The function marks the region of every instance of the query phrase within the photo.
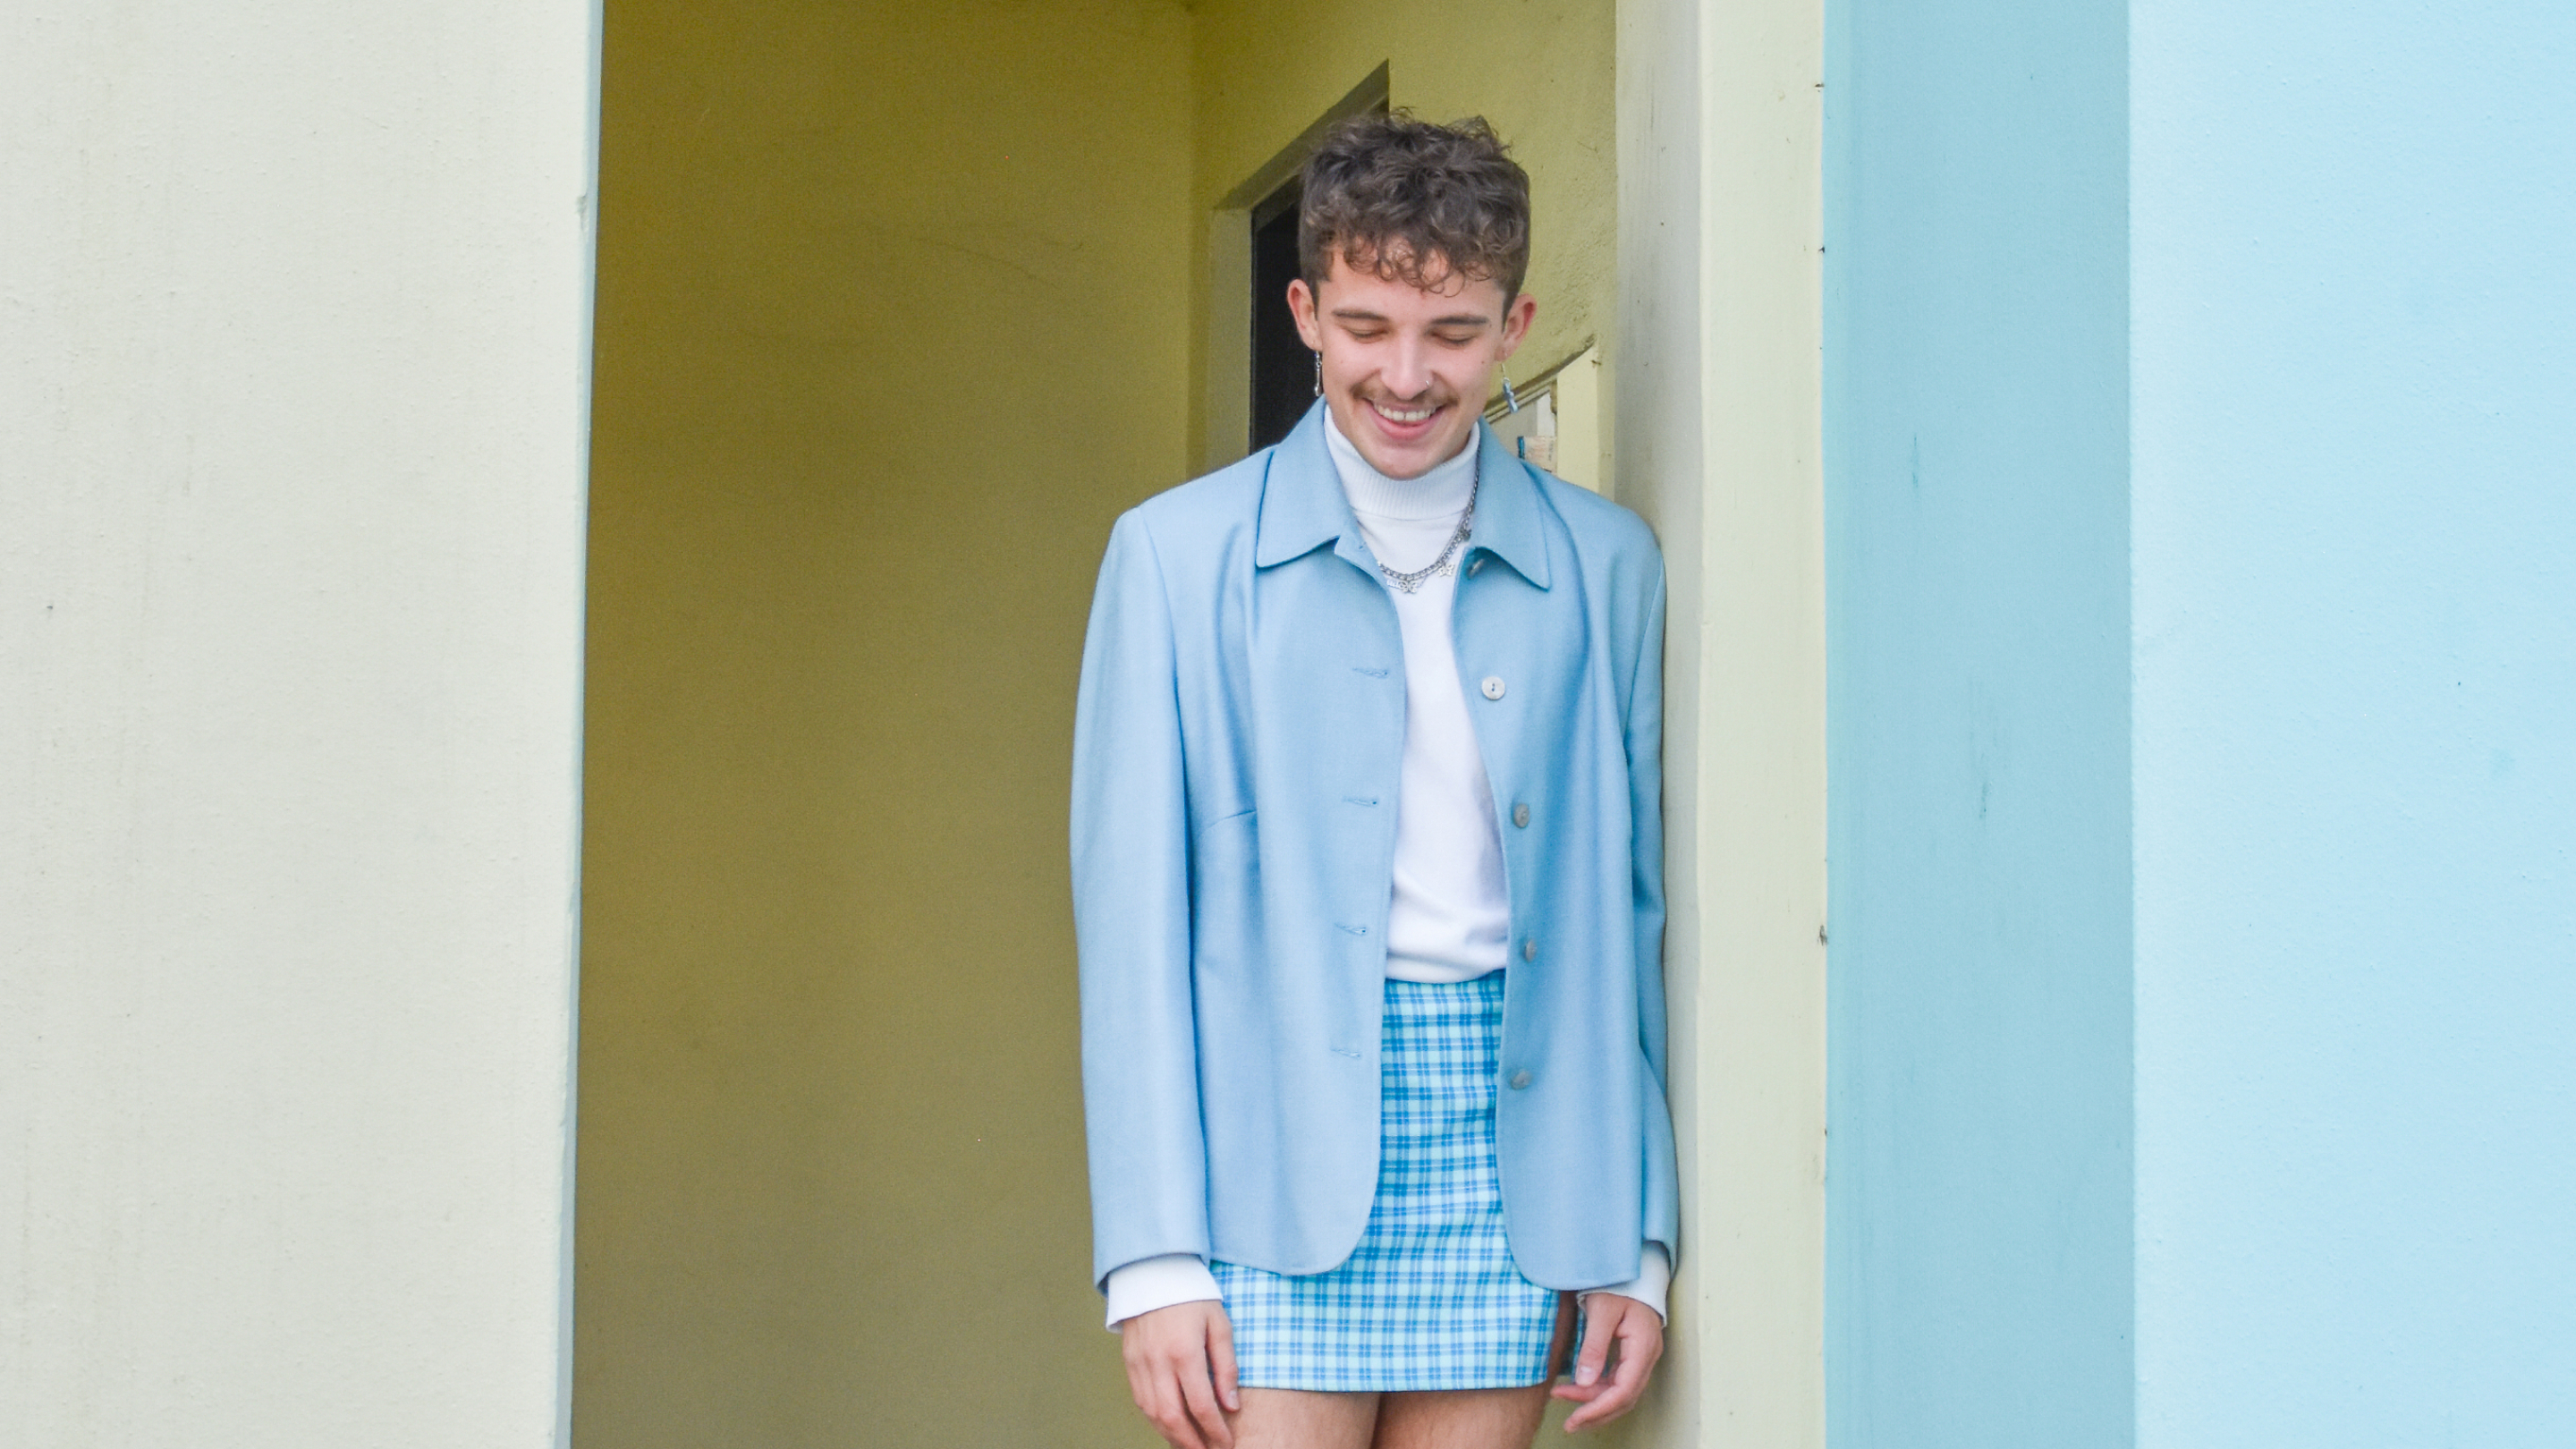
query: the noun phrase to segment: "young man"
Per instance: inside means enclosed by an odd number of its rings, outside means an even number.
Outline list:
[[[1090,619],[1078,710],[1072,828],[1096,1261],[1138,1406],[1181,1449],[1529,1446],[1582,1303],[1569,1428],[1605,1421],[1632,1407],[1657,1357],[1678,1205],[1664,1078],[1659,748],[1663,574],[1652,535],[1632,513],[1520,463],[1480,422],[1492,377],[1529,329],[1527,178],[1480,119],[1442,128],[1399,115],[1345,123],[1306,164],[1293,310],[1316,360],[1319,403],[1278,446],[1144,503],[1115,526]]]

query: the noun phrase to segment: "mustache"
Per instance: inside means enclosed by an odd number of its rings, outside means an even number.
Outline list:
[[[1383,403],[1387,406],[1406,409],[1428,407],[1435,408],[1455,404],[1458,400],[1456,394],[1445,388],[1434,388],[1413,397],[1398,397],[1382,390],[1368,389],[1354,389],[1354,396],[1364,402]]]

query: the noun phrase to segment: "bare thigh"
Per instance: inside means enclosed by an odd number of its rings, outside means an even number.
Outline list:
[[[1549,1401],[1547,1383],[1523,1387],[1467,1390],[1397,1392],[1383,1395],[1377,1416],[1373,1449],[1530,1449]],[[1562,1295],[1548,1361],[1552,1372],[1564,1362],[1573,1332],[1573,1296]]]
[[[1242,1409],[1228,1417],[1239,1449],[1369,1449],[1382,1396],[1365,1392],[1326,1392],[1246,1387],[1240,1390]]]
[[[1548,1401],[1545,1384],[1516,1388],[1420,1391],[1385,1394],[1378,1416],[1373,1449],[1530,1449]]]

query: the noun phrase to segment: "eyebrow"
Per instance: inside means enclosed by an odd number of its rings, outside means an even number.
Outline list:
[[[1428,326],[1492,326],[1492,317],[1479,313],[1448,315],[1433,319]],[[1353,308],[1336,308],[1330,315],[1339,320],[1385,322],[1389,320],[1386,316],[1365,309]]]

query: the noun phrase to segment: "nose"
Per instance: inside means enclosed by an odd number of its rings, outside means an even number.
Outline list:
[[[1428,390],[1432,380],[1430,361],[1424,341],[1418,337],[1405,336],[1398,338],[1388,363],[1381,371],[1382,384],[1398,398],[1409,400],[1419,397]]]

